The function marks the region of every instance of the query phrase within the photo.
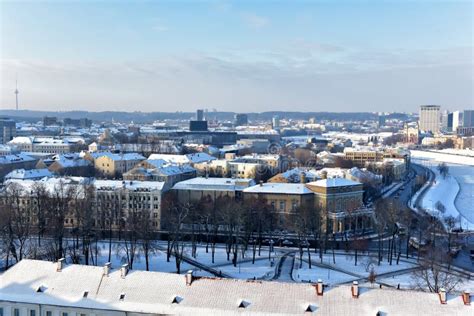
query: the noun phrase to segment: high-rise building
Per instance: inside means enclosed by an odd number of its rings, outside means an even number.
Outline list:
[[[8,142],[13,139],[16,135],[16,123],[12,119],[6,118],[0,118],[0,144],[4,144]]]
[[[196,113],[196,120],[199,121],[203,121],[204,119],[204,113],[202,109],[198,109]]]
[[[441,114],[440,121],[440,129],[444,131],[447,131],[448,129],[448,118],[449,114],[448,110],[444,110]]]
[[[455,111],[451,114],[453,114],[452,123],[452,131],[456,132],[457,128],[462,126],[463,124],[463,113],[459,111]]]
[[[384,115],[379,115],[378,118],[378,127],[380,127],[385,126],[386,120],[386,116]]]
[[[420,108],[419,122],[419,126],[420,130],[427,132],[438,133],[440,130],[440,106],[436,105],[422,105]]]
[[[234,118],[235,120],[235,126],[240,126],[247,125],[248,123],[248,118],[247,114],[235,114]]]
[[[448,113],[447,120],[447,131],[448,131],[452,132],[453,130],[453,113]]]
[[[474,110],[464,110],[463,117],[463,127],[474,127]]]
[[[196,120],[192,120],[190,121],[189,130],[192,131],[207,131],[208,129],[207,121],[205,120],[204,119],[204,113],[202,109],[198,109],[196,113]]]
[[[280,119],[278,115],[275,115],[272,119],[272,126],[274,129],[278,129],[280,126]]]

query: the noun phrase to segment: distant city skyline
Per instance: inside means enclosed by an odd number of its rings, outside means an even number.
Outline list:
[[[417,112],[420,104],[440,104],[443,110],[465,110],[473,107],[473,3],[469,1],[353,1],[327,1],[266,2],[244,1],[150,1],[20,2],[0,2],[0,109],[15,109],[15,82],[18,77],[19,109],[58,111],[63,110],[173,112],[204,108],[238,112],[291,111],[320,111]]]

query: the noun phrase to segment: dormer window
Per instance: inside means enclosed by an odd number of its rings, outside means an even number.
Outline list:
[[[181,302],[181,300],[182,302],[184,298],[183,298],[179,296],[175,296],[172,302],[172,304],[180,304]]]
[[[119,300],[122,301],[123,301],[125,297],[125,293],[121,293],[123,294],[120,294]]]
[[[247,308],[251,303],[248,301],[242,300],[239,305],[238,307],[241,308]]]
[[[89,293],[88,291],[84,291],[83,296],[83,298],[87,298]]]
[[[42,292],[46,291],[47,288],[44,286],[42,285],[38,287],[36,291],[38,293],[44,293]]]
[[[317,307],[315,305],[311,304],[309,304],[306,309],[305,312],[310,313],[312,313],[316,311]]]

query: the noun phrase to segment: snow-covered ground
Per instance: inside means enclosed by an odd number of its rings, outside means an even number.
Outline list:
[[[416,265],[401,259],[398,265],[394,259],[391,266],[385,257],[379,267],[376,256],[358,255],[358,265],[356,267],[354,255],[340,254],[336,254],[334,265],[332,255],[328,253],[323,256],[323,264],[334,268],[318,267],[314,263],[311,270],[305,261],[307,258],[303,257],[303,267],[299,269],[299,260],[296,260],[293,276],[295,280],[304,281],[321,279],[326,283],[336,284],[348,282],[356,279],[368,277],[372,268],[377,275],[404,270],[415,267]],[[317,264],[321,263],[319,257],[313,258],[312,262]]]
[[[252,265],[252,262],[247,261],[240,263],[239,262],[235,268],[232,264],[230,264],[223,266],[215,267],[215,269],[220,270],[224,273],[228,274],[234,278],[243,279],[261,278],[265,276],[267,279],[274,275],[275,268],[267,258],[263,258],[254,262],[256,263]]]
[[[441,150],[436,150],[436,152],[445,153],[455,155],[460,155],[474,157],[474,150],[466,149],[443,149]]]
[[[425,282],[416,279],[411,272],[405,274],[376,279],[376,282],[381,282],[379,283],[387,284],[394,287],[400,286],[400,289],[416,289]],[[462,279],[461,283],[458,283],[455,290],[460,292],[465,290],[470,291],[471,294],[474,290],[474,280]]]
[[[448,154],[418,151],[411,151],[412,155],[412,161],[420,164],[431,169],[435,173],[436,178],[433,184],[423,197],[421,202],[421,206],[436,215],[443,217],[450,215],[458,219],[464,229],[474,230],[474,157],[457,156]],[[449,174],[445,179],[440,175],[437,167],[440,162],[445,162],[449,168]],[[436,203],[439,201],[447,208],[443,214],[436,210]]]
[[[436,162],[443,162],[463,165],[474,166],[474,157],[465,155],[457,155],[440,152],[429,151],[411,150],[411,156],[412,158],[428,160]]]
[[[326,284],[334,285],[349,282],[357,279],[357,277],[341,272],[337,271],[327,268],[320,267],[313,265],[310,270],[307,262],[303,261],[302,268],[299,268],[300,264],[299,260],[296,258],[293,273],[293,278],[295,281],[306,282],[317,282],[318,279],[320,279]]]
[[[274,269],[268,258],[268,248],[263,248],[260,256],[256,252],[256,260],[253,265],[251,261],[252,257],[252,250],[246,250],[244,259],[241,255],[243,252],[239,251],[237,267],[234,267],[231,260],[227,261],[226,249],[223,247],[216,247],[215,254],[214,263],[212,263],[212,256],[210,246],[207,254],[204,245],[197,246],[196,258],[191,258],[191,249],[190,245],[185,248],[184,253],[185,256],[195,261],[210,267],[216,270],[233,277],[246,279],[253,278],[261,278],[267,275],[273,275]],[[174,257],[170,257],[170,262],[167,262],[167,256],[166,251],[156,250],[150,256],[150,262],[149,267],[151,271],[155,271],[175,273],[177,271]],[[112,253],[111,262],[113,267],[118,267],[127,262],[126,253],[123,248],[118,243],[114,243]],[[104,265],[108,260],[108,242],[103,242],[99,244],[98,265]],[[213,276],[211,274],[183,261],[181,264],[181,274],[191,269],[195,271],[196,275],[205,276]],[[146,268],[144,255],[140,254],[134,259],[133,269],[138,270],[145,270]],[[270,254],[272,258],[282,255],[280,252]],[[163,247],[167,243],[158,243]],[[233,259],[231,254],[230,259]]]

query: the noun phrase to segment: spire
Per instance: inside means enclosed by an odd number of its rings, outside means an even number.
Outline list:
[[[16,97],[16,109],[18,112],[19,107],[18,109],[18,96],[19,92],[18,87],[18,81],[16,78],[16,87],[14,92]]]

